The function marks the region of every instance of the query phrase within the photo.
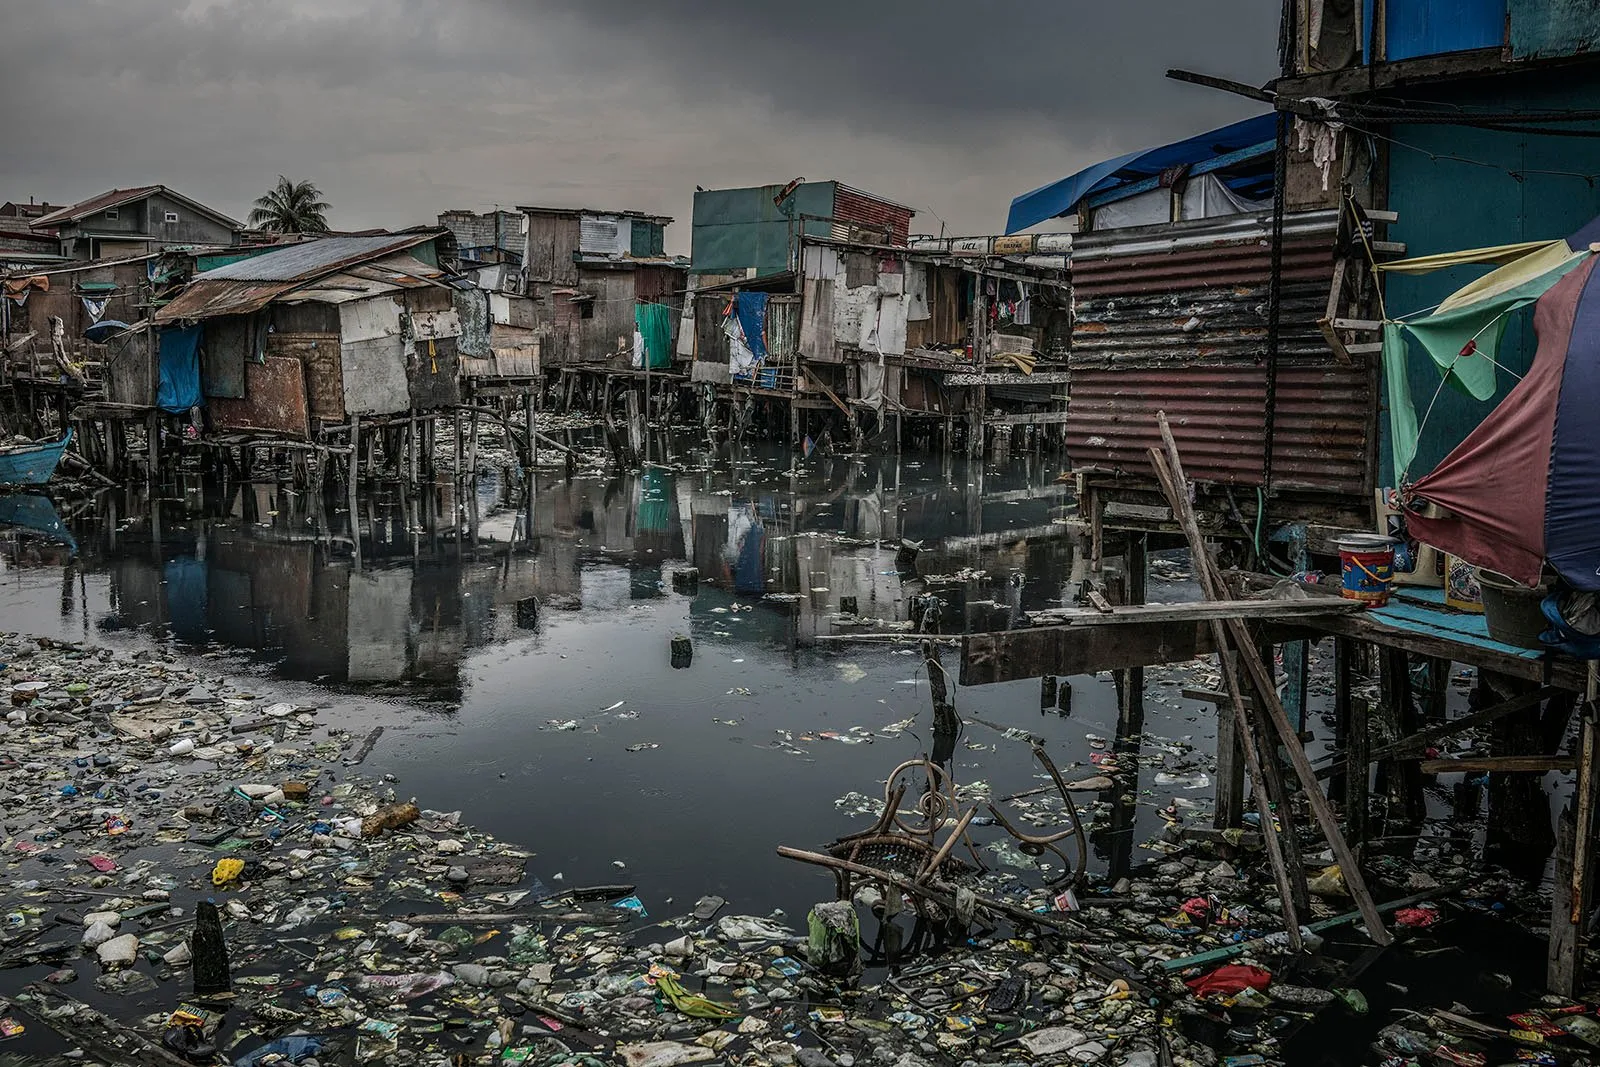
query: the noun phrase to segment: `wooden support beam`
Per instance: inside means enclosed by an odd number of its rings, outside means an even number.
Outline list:
[[[967,634],[963,637],[960,685],[967,686],[1036,678],[1047,674],[1062,676],[1095,674],[1101,671],[1182,662],[1216,650],[1206,623],[1187,622],[1152,623],[1141,627],[1101,626],[1073,626],[1041,627],[1011,631]]]
[[[1283,912],[1288,945],[1296,954],[1303,948],[1297,902],[1306,896],[1304,869],[1299,865],[1289,866],[1270,804],[1265,780],[1270,768],[1265,766],[1250,724],[1243,691],[1226,641],[1223,621],[1213,619],[1207,624],[1231,704],[1229,717],[1233,736],[1241,752],[1254,789],[1260,825]],[[1185,489],[1181,465],[1170,461],[1153,446],[1148,451],[1156,476],[1177,518],[1181,521],[1190,548],[1194,569],[1204,594],[1210,599],[1220,599],[1225,589],[1212,565]]]
[[[1569,772],[1577,768],[1577,759],[1572,756],[1555,755],[1551,756],[1527,756],[1471,757],[1456,759],[1421,759],[1419,765],[1421,772],[1427,774],[1492,772],[1497,773],[1548,773],[1554,771]]]

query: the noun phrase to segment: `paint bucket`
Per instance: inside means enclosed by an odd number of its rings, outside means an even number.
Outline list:
[[[1337,539],[1334,543],[1340,554],[1341,560],[1342,595],[1348,599],[1356,600],[1375,607],[1387,604],[1394,579],[1395,542],[1393,538],[1379,534],[1351,534]]]

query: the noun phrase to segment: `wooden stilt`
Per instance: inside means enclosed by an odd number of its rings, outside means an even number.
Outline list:
[[[1135,665],[1120,672],[1119,735],[1124,737],[1143,732],[1144,719],[1144,667]],[[1148,549],[1147,534],[1133,534],[1127,540],[1125,554],[1125,576],[1124,603],[1131,605],[1143,605],[1146,601]]]
[[[1218,663],[1230,700],[1229,715],[1253,785],[1260,825],[1284,915],[1287,940],[1291,949],[1299,953],[1303,944],[1299,931],[1300,920],[1297,903],[1300,893],[1292,883],[1305,880],[1303,869],[1288,867],[1264,784],[1264,774],[1261,757],[1254,735],[1249,726],[1242,687],[1227,645],[1223,623],[1214,619],[1209,624],[1218,654]],[[1157,476],[1173,510],[1184,529],[1194,561],[1194,571],[1208,599],[1220,599],[1219,585],[1209,564],[1203,539],[1189,506],[1180,468],[1168,470],[1166,457],[1153,446],[1148,450]]]
[[[1593,839],[1600,777],[1594,762],[1600,755],[1600,726],[1597,722],[1596,700],[1600,697],[1600,662],[1589,661],[1585,703],[1582,708],[1576,749],[1577,779],[1573,797],[1560,818],[1556,867],[1552,897],[1552,916],[1546,981],[1551,992],[1570,998],[1578,994],[1585,950],[1584,928],[1592,903],[1592,880],[1595,851]]]

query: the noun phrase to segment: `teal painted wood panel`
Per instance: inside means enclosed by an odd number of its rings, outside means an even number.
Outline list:
[[[1516,60],[1563,57],[1587,53],[1600,49],[1600,7],[1592,0],[1509,0],[1510,40],[1512,58]]]
[[[1564,237],[1600,214],[1600,182],[1586,181],[1581,175],[1600,175],[1600,139],[1498,132],[1450,126],[1400,126],[1389,131],[1400,144],[1390,145],[1390,206],[1401,218],[1390,228],[1393,238],[1406,242],[1409,257],[1483,246]],[[1477,402],[1447,386],[1440,391],[1438,372],[1421,349],[1412,348],[1410,386],[1420,418],[1432,403],[1411,470],[1412,479],[1430,470],[1471,431],[1516,382],[1512,376],[1500,371],[1497,394],[1491,402]],[[1500,79],[1501,85],[1432,98],[1475,108],[1600,108],[1600,79],[1568,72],[1549,75],[1520,75]],[[1390,317],[1402,318],[1436,305],[1457,288],[1488,271],[1478,267],[1388,278],[1385,303]],[[1531,308],[1511,315],[1500,351],[1500,364],[1519,375],[1527,370],[1535,348]],[[1386,417],[1380,420],[1383,481],[1388,481],[1391,451]]]

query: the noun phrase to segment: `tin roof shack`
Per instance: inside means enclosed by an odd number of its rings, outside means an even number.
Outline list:
[[[893,415],[898,436],[902,417],[964,420],[970,448],[978,451],[984,442],[983,423],[996,428],[995,437],[1008,439],[1014,425],[1058,426],[1063,416],[1070,328],[1069,234],[912,240],[909,248],[824,237],[803,237],[801,282],[802,303],[798,350],[803,368],[801,390],[838,394],[859,414],[869,412],[880,429]]]
[[[98,262],[15,269],[4,281],[5,296],[0,299],[0,348],[6,355],[4,374],[7,381],[62,385],[64,374],[53,353],[52,319],[61,319],[61,348],[65,358],[82,368],[83,386],[92,392],[99,382],[110,351],[98,330],[93,341],[86,334],[99,323],[131,323],[141,320],[157,286],[152,280],[158,257],[155,253]],[[81,396],[84,388],[74,388],[74,393]]]
[[[448,231],[433,229],[371,236],[321,238],[231,263],[198,275],[153,317],[162,332],[160,404],[171,409],[164,396],[170,386],[189,389],[210,412],[216,430],[319,440],[355,415],[378,418],[454,406],[460,399],[457,339],[462,329],[448,276],[438,265],[440,240],[448,242]],[[170,366],[167,336],[199,329],[196,357],[179,352],[173,359],[198,359],[187,387],[184,367]]]
[[[1576,232],[1600,212],[1600,121],[1600,6],[1533,0],[1365,0],[1336,13],[1330,9],[1314,27],[1299,4],[1293,71],[1272,85],[1279,107],[1294,114],[1294,137],[1321,141],[1330,184],[1359,179],[1368,169],[1361,152],[1375,150],[1373,206],[1387,210],[1374,218],[1380,233],[1404,241],[1412,256],[1554,239]],[[1456,388],[1438,390],[1439,370],[1414,343],[1408,348],[1406,382],[1420,409],[1439,393],[1423,425],[1409,472],[1413,479],[1430,470],[1496,407],[1531,363],[1535,348],[1531,308],[1510,313],[1494,359],[1509,373],[1497,373],[1495,395],[1481,401]],[[1384,307],[1390,319],[1408,318],[1427,309],[1490,268],[1479,264],[1423,273],[1383,271]],[[1396,484],[1389,420],[1384,419],[1381,484]],[[1384,387],[1393,406],[1395,383],[1384,377]],[[1331,118],[1342,124],[1336,132],[1324,123]]]
[[[787,184],[695,192],[690,273],[699,287],[710,286],[733,280],[770,276],[798,270],[802,236],[864,241],[887,246],[905,245],[914,209],[835,181],[808,182],[798,179]]]
[[[1369,524],[1376,481],[1378,394],[1372,348],[1340,337],[1333,328],[1366,326],[1374,298],[1369,255],[1357,257],[1351,209],[1359,192],[1332,180],[1324,190],[1317,151],[1291,152],[1282,242],[1275,254],[1272,202],[1276,119],[1268,114],[1168,145],[1106,161],[1014,200],[1009,225],[1019,229],[1060,214],[1078,219],[1072,254],[1073,303],[1066,447],[1084,493],[1086,513],[1116,529],[1170,528],[1145,448],[1160,444],[1155,413],[1168,413],[1189,475],[1208,489],[1201,511],[1219,535],[1249,537],[1261,499],[1274,521]],[[1373,255],[1392,255],[1400,247],[1369,238]]]
[[[673,219],[640,213],[521,206],[526,217],[525,294],[534,301],[536,325],[541,341],[540,359],[543,366],[577,365],[623,371],[632,369],[636,304],[661,303],[672,306],[674,322],[682,305],[686,263],[664,252],[664,231]]]
[[[61,254],[73,259],[94,260],[152,252],[174,245],[238,245],[242,223],[162,185],[152,185],[125,189],[114,189],[74,205],[29,220],[33,231],[53,233],[59,238]]]

